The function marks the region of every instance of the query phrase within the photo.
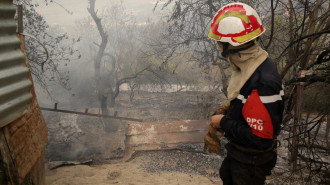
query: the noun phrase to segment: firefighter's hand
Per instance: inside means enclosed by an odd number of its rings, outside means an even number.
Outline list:
[[[215,128],[220,128],[220,123],[221,119],[225,116],[222,114],[218,114],[220,115],[215,115],[211,117],[210,121],[211,123],[210,124]]]

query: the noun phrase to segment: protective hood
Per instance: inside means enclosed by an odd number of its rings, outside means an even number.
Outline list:
[[[234,99],[238,96],[241,89],[247,81],[252,75],[259,66],[265,61],[269,54],[258,45],[257,44],[245,50],[240,51],[232,54],[229,54],[227,58],[231,66],[231,71],[232,73],[228,88],[228,100],[230,101]]]

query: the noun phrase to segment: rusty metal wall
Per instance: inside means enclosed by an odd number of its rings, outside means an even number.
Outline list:
[[[3,127],[12,121],[24,114],[28,109],[30,103],[32,99],[32,95],[30,91],[32,86],[31,82],[29,79],[29,70],[25,63],[25,59],[23,54],[20,48],[20,42],[16,35],[16,22],[14,19],[16,8],[13,4],[11,0],[0,0],[0,127]]]

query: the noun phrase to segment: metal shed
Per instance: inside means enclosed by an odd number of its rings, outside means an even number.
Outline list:
[[[31,89],[32,85],[28,77],[29,71],[28,67],[25,64],[25,59],[23,54],[20,48],[20,41],[16,35],[16,23],[14,17],[16,11],[16,7],[12,3],[12,1],[5,0],[1,0],[0,3],[0,127],[4,127],[9,123],[25,113],[27,110],[32,99]]]
[[[24,36],[16,33],[16,22],[14,18],[16,11],[16,7],[11,0],[0,0],[0,184],[6,185],[29,184],[41,185],[45,184],[44,173],[44,156],[45,146],[47,142],[47,128],[35,95],[32,79],[29,67],[24,44]]]

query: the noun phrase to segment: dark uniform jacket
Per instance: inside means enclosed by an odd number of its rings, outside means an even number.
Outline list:
[[[277,156],[273,151],[275,145],[275,141],[280,131],[280,126],[282,119],[282,115],[284,107],[284,101],[283,103],[284,93],[281,78],[274,63],[268,58],[256,69],[256,70],[250,78],[241,89],[239,96],[230,102],[230,106],[228,112],[222,119],[219,126],[225,131],[225,137],[230,141],[226,146],[229,155],[240,162],[246,163],[263,164]]]

